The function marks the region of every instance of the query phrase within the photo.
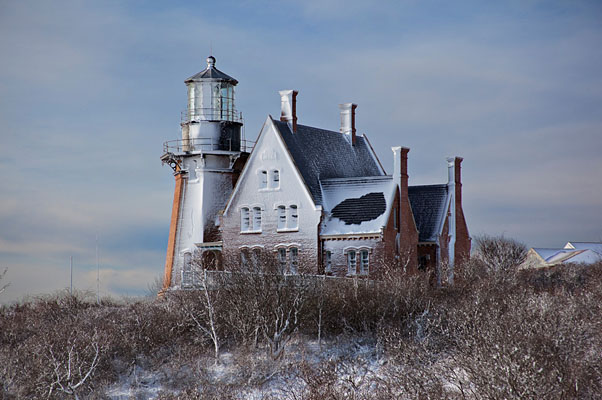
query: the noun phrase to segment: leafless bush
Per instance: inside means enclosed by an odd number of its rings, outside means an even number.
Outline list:
[[[3,272],[0,273],[0,294],[5,291],[5,290],[9,285],[9,283],[7,283],[3,285],[1,283],[5,276],[8,269],[6,267]]]
[[[527,249],[525,245],[513,239],[507,238],[503,236],[495,236],[484,235],[475,237],[475,250],[472,256],[473,259],[481,262],[488,272],[499,273],[503,274],[516,272],[517,268],[524,260],[527,253]]]

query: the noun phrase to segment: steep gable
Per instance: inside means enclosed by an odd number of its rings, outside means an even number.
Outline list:
[[[409,198],[417,228],[419,231],[419,241],[424,242],[435,241],[445,218],[448,204],[448,187],[444,184],[437,185],[409,186]]]
[[[380,176],[384,176],[384,171],[365,136],[357,136],[355,145],[351,145],[340,132],[330,131],[302,125],[297,125],[297,131],[293,133],[286,122],[273,121],[279,131],[305,182],[311,194],[316,205],[323,205],[323,198],[320,183],[322,179]]]
[[[280,179],[286,181],[293,181],[297,180],[298,184],[292,185],[297,188],[297,193],[290,193],[290,197],[299,199],[300,196],[305,197],[309,203],[315,206],[312,196],[305,183],[301,174],[275,125],[275,121],[269,116],[264,124],[249,158],[246,163],[236,184],[223,213],[227,214],[235,202],[252,203],[255,199],[259,186],[257,172],[258,168],[269,170],[274,169],[278,169],[281,175]],[[242,194],[244,186],[249,186],[250,190],[246,194]],[[241,193],[244,198],[240,199]]]

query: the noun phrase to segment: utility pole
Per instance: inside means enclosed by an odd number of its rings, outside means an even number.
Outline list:
[[[72,297],[73,293],[73,256],[70,256],[70,294]]]
[[[100,304],[99,293],[99,267],[98,248],[98,234],[96,234],[96,257],[97,275],[97,304]]]

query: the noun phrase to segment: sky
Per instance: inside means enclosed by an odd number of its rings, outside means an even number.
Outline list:
[[[143,296],[163,273],[174,185],[171,169],[160,162],[163,141],[180,138],[180,112],[187,106],[184,79],[206,68],[205,59],[212,51],[218,69],[238,79],[236,106],[244,115],[246,139],[255,139],[268,114],[278,117],[280,109],[279,89],[298,89],[298,123],[338,131],[340,103],[358,103],[356,122],[359,133],[367,135],[388,173],[392,172],[392,145],[409,147],[410,185],[446,182],[446,156],[463,156],[463,206],[471,236],[487,234],[515,238],[530,247],[561,247],[568,241],[602,241],[602,2],[577,0],[465,1],[248,0],[234,1],[0,1],[0,271],[7,269],[3,282],[11,285],[0,296],[0,304],[66,289],[70,282],[69,259],[73,257],[73,286],[78,290],[95,292],[98,265],[101,296]]]

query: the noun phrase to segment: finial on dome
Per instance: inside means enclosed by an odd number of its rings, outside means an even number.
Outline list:
[[[206,59],[208,68],[214,68],[216,60],[215,57],[211,56],[210,56]]]

